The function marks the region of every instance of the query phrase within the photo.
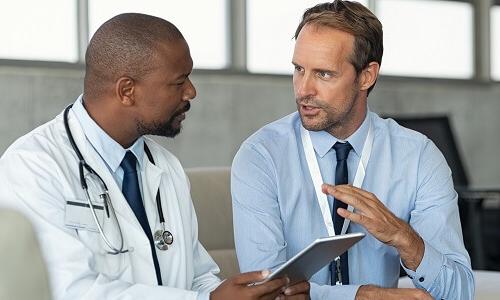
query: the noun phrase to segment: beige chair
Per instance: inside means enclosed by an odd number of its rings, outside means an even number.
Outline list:
[[[221,269],[220,278],[227,278],[239,272],[234,243],[232,219],[232,210],[230,188],[230,167],[211,167],[209,168],[195,168],[185,169],[191,184],[191,193],[197,215],[199,227],[199,239]]]
[[[30,299],[39,299],[43,300],[51,298],[45,265],[40,252],[37,241],[30,222],[23,216],[16,212],[2,209],[0,212],[0,299],[14,299],[19,300]]]

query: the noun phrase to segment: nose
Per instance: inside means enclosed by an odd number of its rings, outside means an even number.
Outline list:
[[[306,97],[315,96],[316,94],[316,90],[314,82],[314,80],[311,75],[307,74],[294,74],[293,81],[295,90],[296,98],[302,98]]]
[[[183,99],[184,101],[188,101],[194,99],[196,96],[196,89],[193,84],[191,80],[188,78],[186,83],[187,85],[184,91]]]

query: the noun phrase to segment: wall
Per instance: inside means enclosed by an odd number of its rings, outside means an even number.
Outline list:
[[[184,124],[184,131],[175,139],[157,139],[179,157],[184,166],[229,166],[241,142],[248,136],[263,125],[295,110],[290,76],[262,76],[242,74],[226,74],[210,72],[195,72],[192,79],[199,92]],[[450,115],[464,160],[473,184],[477,186],[500,186],[500,166],[496,149],[500,148],[500,118],[500,84],[486,84],[463,81],[385,78],[380,79],[369,100],[371,109],[379,113],[402,114],[446,113]],[[50,119],[81,94],[83,74],[82,70],[16,67],[0,67],[0,154],[18,137]]]

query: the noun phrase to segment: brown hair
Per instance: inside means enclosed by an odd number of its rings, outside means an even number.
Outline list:
[[[294,36],[296,40],[301,30],[305,25],[310,24],[329,27],[352,34],[355,38],[353,52],[349,60],[358,74],[372,62],[376,62],[380,65],[382,60],[383,50],[383,36],[382,25],[376,16],[368,9],[358,2],[349,1],[335,0],[336,1],[319,4],[306,10],[299,25],[298,25]],[[375,85],[375,83],[368,89],[368,95]]]

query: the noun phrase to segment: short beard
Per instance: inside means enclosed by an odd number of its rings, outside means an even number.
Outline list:
[[[326,131],[330,133],[334,132],[338,129],[344,127],[351,122],[353,108],[355,107],[359,93],[359,85],[358,78],[357,76],[353,87],[349,96],[349,101],[345,101],[348,105],[343,112],[339,111],[337,107],[330,107],[325,101],[309,96],[297,99],[296,100],[298,111],[301,104],[312,104],[323,110],[326,114],[325,118],[318,123],[307,126],[301,114],[299,114],[301,122],[305,129],[312,131]]]
[[[136,123],[137,131],[140,136],[145,135],[153,135],[172,138],[179,134],[183,126],[174,127],[175,118],[186,112],[190,109],[190,103],[186,102],[187,103],[183,108],[172,115],[170,119],[165,122],[157,122],[153,121],[152,123],[148,124],[141,120],[137,120]]]

